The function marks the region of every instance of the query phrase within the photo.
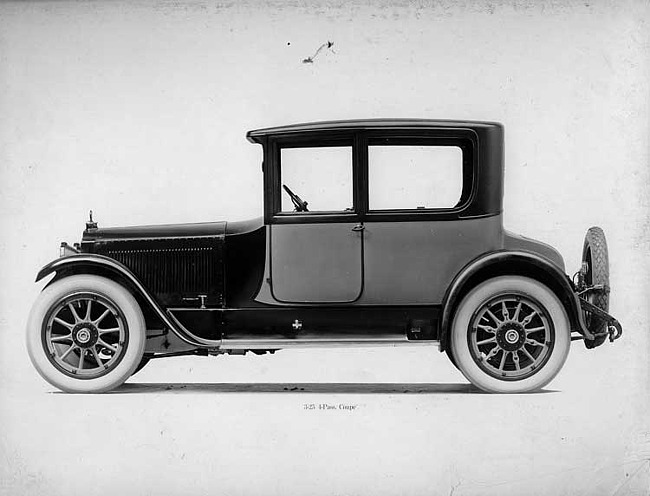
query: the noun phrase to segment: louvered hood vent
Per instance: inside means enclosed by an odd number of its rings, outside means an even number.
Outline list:
[[[135,240],[124,239],[95,242],[95,252],[113,258],[128,267],[157,299],[164,306],[198,306],[200,302],[199,295],[207,295],[206,306],[221,306],[223,299],[224,281],[223,254],[224,236],[202,236],[190,238],[144,239]]]

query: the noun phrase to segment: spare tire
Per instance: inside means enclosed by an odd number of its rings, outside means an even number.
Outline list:
[[[584,274],[584,281],[587,287],[592,286],[601,286],[605,289],[590,292],[585,296],[588,301],[605,312],[609,312],[609,263],[607,243],[603,230],[599,227],[590,227],[587,232],[584,241],[582,257]],[[608,323],[586,311],[585,322],[590,332],[597,334],[608,330]],[[605,334],[592,341],[585,339],[585,345],[590,348],[600,345],[606,340],[607,335]]]

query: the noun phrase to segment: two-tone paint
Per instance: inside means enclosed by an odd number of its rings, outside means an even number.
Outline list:
[[[562,301],[575,331],[585,334],[580,305],[559,253],[547,245],[505,232],[502,219],[503,173],[503,129],[498,123],[404,120],[330,122],[250,131],[248,139],[263,146],[264,217],[248,221],[98,229],[93,223],[84,232],[79,253],[56,260],[39,271],[37,281],[55,271],[57,278],[73,273],[97,273],[120,281],[135,294],[143,309],[151,337],[147,353],[172,353],[190,349],[232,350],[241,349],[270,350],[294,346],[438,343],[443,351],[455,306],[473,286],[495,275],[513,274],[530,276],[548,285]],[[371,211],[368,207],[368,145],[401,142],[459,146],[463,152],[463,189],[459,203],[450,209],[395,210]],[[354,205],[350,211],[319,213],[303,212],[281,213],[280,150],[285,146],[313,146],[325,143],[351,145],[353,156]]]

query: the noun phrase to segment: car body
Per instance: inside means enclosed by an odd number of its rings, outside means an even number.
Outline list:
[[[100,228],[91,218],[78,245],[62,244],[62,256],[39,271],[37,281],[56,273],[50,285],[63,285],[34,308],[27,331],[31,357],[42,376],[67,391],[102,391],[116,387],[150,359],[185,354],[257,354],[295,347],[374,345],[435,345],[449,356],[471,382],[488,391],[517,392],[538,389],[551,380],[563,364],[572,337],[592,346],[621,335],[620,324],[601,307],[599,311],[586,296],[594,292],[609,294],[608,284],[589,284],[587,275],[577,284],[567,276],[563,258],[552,246],[508,232],[503,225],[504,129],[500,123],[482,122],[387,119],[309,123],[249,131],[248,140],[263,147],[264,216],[248,221],[109,228]],[[97,321],[99,309],[105,310],[121,336],[110,341]],[[133,316],[122,315],[112,295],[122,291],[133,297],[127,304]],[[124,363],[133,329],[142,335],[130,363]],[[110,289],[93,286],[95,280],[113,284]]]

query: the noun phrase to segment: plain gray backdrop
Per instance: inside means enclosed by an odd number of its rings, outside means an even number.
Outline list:
[[[648,297],[649,189],[650,4],[646,1],[405,2],[7,2],[0,4],[0,487],[2,494],[159,494],[470,495],[649,494],[650,430],[647,423],[649,327]],[[575,342],[566,365],[544,394],[508,396],[462,393],[465,380],[435,348],[305,351],[287,351],[264,357],[177,358],[152,363],[115,394],[89,396],[61,395],[39,378],[29,362],[22,337],[30,307],[43,285],[32,283],[38,268],[57,256],[59,241],[78,242],[90,208],[101,226],[232,220],[262,215],[261,150],[243,138],[248,129],[315,120],[377,117],[498,120],[506,127],[505,227],[553,245],[565,256],[569,273],[578,269],[584,233],[592,225],[602,225],[608,237],[612,277],[611,311],[625,326],[622,340],[589,352]],[[355,410],[307,411],[305,403],[358,405]],[[335,43],[308,63],[302,63],[327,41]]]

